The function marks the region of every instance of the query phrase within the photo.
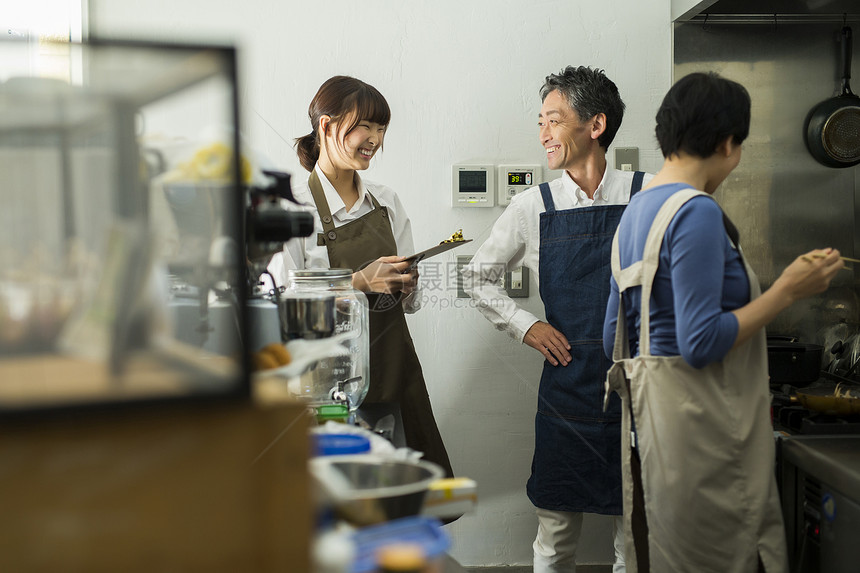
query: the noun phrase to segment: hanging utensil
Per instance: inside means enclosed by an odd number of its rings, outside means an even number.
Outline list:
[[[841,39],[842,93],[820,103],[811,110],[806,123],[806,143],[811,155],[824,166],[840,168],[849,167],[860,163],[860,98],[851,91],[850,85],[852,50],[852,30],[848,25],[842,28]]]

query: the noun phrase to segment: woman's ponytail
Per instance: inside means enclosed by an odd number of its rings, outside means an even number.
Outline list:
[[[313,170],[320,154],[319,144],[315,132],[312,132],[307,135],[295,139],[295,145],[297,154],[301,165],[309,172]]]

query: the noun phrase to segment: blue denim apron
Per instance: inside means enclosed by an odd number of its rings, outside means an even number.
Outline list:
[[[549,510],[622,515],[621,466],[621,403],[618,395],[613,393],[607,411],[603,409],[604,383],[611,361],[604,355],[602,331],[610,284],[610,263],[612,239],[626,205],[603,205],[556,211],[548,183],[539,186],[546,211],[540,217],[539,284],[548,323],[563,333],[570,343],[571,362],[566,366],[554,366],[545,361],[540,384],[535,425],[535,449],[527,493],[535,507]],[[641,188],[644,173],[635,172],[630,197]]]

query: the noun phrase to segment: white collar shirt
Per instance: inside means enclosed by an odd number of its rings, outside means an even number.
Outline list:
[[[317,164],[315,168],[336,227],[358,218],[373,210],[372,200],[367,193],[364,182],[359,175],[355,172],[355,180],[358,193],[358,199],[348,211],[345,204],[333,186]],[[308,187],[307,192],[310,197],[310,205],[314,204]],[[305,189],[302,188],[297,191],[304,196]],[[307,200],[299,202],[307,203]]]
[[[510,204],[495,222],[487,238],[462,272],[464,289],[477,304],[477,308],[492,322],[497,329],[504,330],[516,340],[522,341],[527,331],[539,318],[516,304],[498,283],[504,273],[522,266],[529,269],[532,280],[532,293],[539,292],[540,214],[546,211],[539,187],[535,186],[513,197]],[[548,182],[556,211],[592,206],[627,204],[634,173],[620,171],[608,167],[591,200],[566,172],[559,178]],[[643,186],[653,177],[649,174],[644,174]]]
[[[394,191],[386,186],[362,179],[357,173],[355,174],[358,198],[354,205],[348,210],[332,184],[317,165],[315,169],[318,176],[336,228],[365,215],[375,209],[370,195],[376,198],[380,205],[387,208],[397,251],[389,254],[409,255],[414,253],[414,245],[410,221],[403,205]],[[326,246],[318,244],[318,235],[323,233],[322,222],[311,192],[308,183],[304,182],[293,187],[293,195],[300,206],[283,200],[282,205],[289,210],[303,210],[311,213],[314,218],[314,231],[309,237],[295,238],[285,243],[283,251],[274,256],[268,267],[279,286],[286,285],[287,271],[296,269],[327,268],[331,267]],[[404,306],[407,312],[414,312],[420,305],[417,289]]]

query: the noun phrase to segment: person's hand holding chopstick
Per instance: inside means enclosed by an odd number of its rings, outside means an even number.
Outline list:
[[[812,262],[812,259],[819,259],[824,258],[827,256],[819,252],[813,252],[809,254],[800,256],[802,259],[808,262]],[[843,261],[851,262],[856,263],[860,263],[860,259],[856,259],[848,257],[842,256],[838,257]],[[843,268],[849,268],[848,266]]]

